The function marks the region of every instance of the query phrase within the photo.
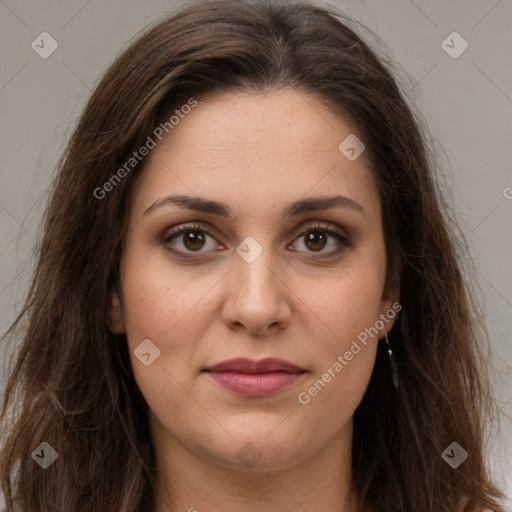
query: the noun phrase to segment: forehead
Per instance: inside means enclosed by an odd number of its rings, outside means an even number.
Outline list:
[[[177,193],[222,198],[237,209],[257,203],[264,208],[302,197],[310,193],[314,195],[341,193],[361,202],[379,202],[366,153],[351,161],[339,148],[342,141],[360,139],[351,121],[332,111],[316,97],[292,90],[283,90],[266,94],[238,93],[224,93],[201,100],[186,115],[182,114],[179,121],[146,158],[143,171],[135,191],[134,208],[142,209],[166,193]]]
[[[216,150],[220,155],[224,149],[230,152],[235,149],[250,151],[260,146],[284,154],[295,151],[298,159],[302,154],[312,155],[314,152],[337,151],[340,136],[356,133],[355,127],[348,117],[334,114],[333,109],[316,97],[293,89],[285,89],[264,94],[233,92],[212,95],[199,101],[197,106],[181,118],[167,138],[170,145],[176,148],[188,149],[217,145]]]

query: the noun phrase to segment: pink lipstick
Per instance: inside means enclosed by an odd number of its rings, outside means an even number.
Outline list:
[[[285,360],[273,358],[266,358],[258,361],[242,358],[235,358],[217,364],[204,370],[220,385],[242,396],[251,397],[263,397],[273,395],[293,385],[306,371]]]

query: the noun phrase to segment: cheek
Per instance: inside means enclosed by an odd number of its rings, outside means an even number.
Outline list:
[[[329,303],[324,296],[325,303],[321,314],[322,322],[329,327],[324,338],[315,344],[315,352],[321,365],[320,373],[328,372],[338,360],[338,355],[343,358],[343,371],[337,371],[337,375],[344,375],[338,381],[348,379],[353,385],[358,380],[368,376],[373,363],[379,335],[375,325],[379,317],[380,294],[374,286],[363,286],[360,281],[350,280],[339,285],[336,295],[332,294]]]
[[[206,295],[209,289],[213,289],[219,278],[214,272],[202,273],[195,268],[180,269],[163,260],[160,254],[156,259],[150,255],[142,257],[135,251],[126,255],[123,268],[123,291],[125,324],[130,358],[136,382],[150,405],[161,396],[164,389],[166,398],[172,401],[181,397],[183,390],[178,383],[187,386],[195,376],[190,369],[200,367],[203,355],[201,343],[212,323],[212,317],[214,313]],[[137,357],[138,347],[148,338],[159,350],[158,356],[148,367]]]
[[[169,344],[179,336],[180,332],[198,326],[195,310],[199,307],[206,290],[212,287],[215,281],[214,276],[202,277],[196,272],[189,270],[179,270],[161,261],[152,262],[150,258],[145,260],[143,265],[136,265],[128,258],[126,264],[126,275],[123,286],[126,328],[129,339],[135,341],[140,338],[153,338],[161,343]]]
[[[166,411],[177,407],[189,397],[184,392],[190,378],[188,363],[194,359],[202,326],[197,320],[194,307],[204,294],[204,290],[189,283],[180,283],[177,275],[163,270],[150,272],[137,270],[128,273],[123,291],[125,298],[125,319],[128,347],[134,378],[150,409],[158,412],[158,416],[165,417]],[[149,345],[149,350],[142,351],[138,348],[149,339],[153,345]],[[150,353],[149,359],[150,364],[146,365],[141,354]]]
[[[166,370],[171,372],[177,379],[182,372],[180,368],[169,363],[176,358],[182,360],[187,358],[189,351],[193,350],[194,333],[186,333],[186,327],[190,327],[187,314],[193,307],[195,294],[174,281],[163,268],[160,272],[148,264],[135,265],[128,259],[126,263],[126,270],[123,286],[124,309],[125,325],[128,348],[135,379],[148,404],[166,388],[166,393],[173,393],[172,380]],[[141,356],[149,352],[150,356]],[[143,351],[140,347],[145,347]]]
[[[309,291],[304,288],[300,293],[300,297],[308,297],[304,302],[315,313],[330,335],[326,344],[329,347],[338,348],[348,341],[354,338],[365,329],[375,324],[379,317],[385,274],[384,264],[369,257],[364,258],[363,255],[355,255],[352,262],[321,281],[320,285],[311,288],[312,283],[308,281]]]
[[[332,311],[326,319],[331,332],[316,341],[314,350],[316,362],[311,378],[300,388],[297,400],[317,422],[324,424],[323,429],[334,435],[340,427],[350,420],[361,401],[366,390],[374,367],[379,335],[373,336],[368,334],[378,318],[378,301],[371,295],[360,289],[358,293],[346,295],[344,299],[338,302],[338,308]]]
[[[373,370],[379,337],[375,324],[379,319],[382,289],[384,280],[384,265],[379,261],[360,258],[356,264],[349,266],[332,279],[328,288],[324,287],[312,296],[308,306],[317,313],[322,325],[322,334],[316,338],[314,348],[316,363],[314,373],[301,390],[304,394],[299,402],[311,409],[311,412],[328,421],[330,411],[337,410],[337,424],[345,422],[350,418],[362,399]]]

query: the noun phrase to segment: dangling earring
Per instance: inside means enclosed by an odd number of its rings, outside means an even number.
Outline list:
[[[397,366],[396,362],[395,357],[391,349],[388,338],[387,333],[385,335],[385,340],[387,344],[387,350],[389,355],[391,368],[392,368],[392,372],[393,384],[396,390],[397,388],[398,390],[399,384]]]

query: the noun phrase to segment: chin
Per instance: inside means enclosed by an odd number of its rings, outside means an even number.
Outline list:
[[[219,443],[214,443],[217,449],[211,451],[211,446],[206,448],[219,463],[237,471],[244,471],[261,472],[285,470],[305,462],[319,447],[315,445],[320,441],[317,437],[315,441],[303,437],[303,434],[298,434],[292,429],[279,425],[279,421],[272,421],[255,429],[254,423],[237,426],[241,429],[232,437],[226,434]],[[287,416],[283,416],[281,421]]]

